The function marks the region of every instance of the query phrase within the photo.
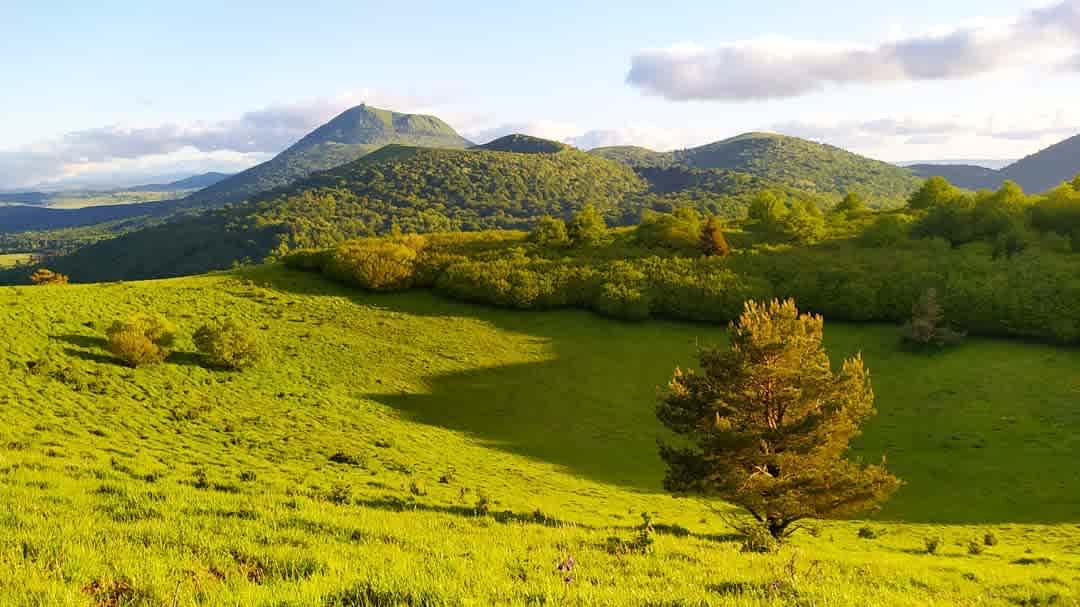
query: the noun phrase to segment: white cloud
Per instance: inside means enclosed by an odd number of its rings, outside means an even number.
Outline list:
[[[642,51],[633,56],[627,82],[650,94],[677,101],[698,100],[744,101],[795,97],[820,91],[832,85],[955,79],[963,79],[1012,68],[1059,67],[1072,59],[1075,70],[1080,50],[1080,0],[1065,0],[1052,6],[1030,10],[1013,20],[994,22],[984,21],[946,30],[899,38],[879,45],[829,44],[773,37],[727,43],[712,48],[684,45]]]

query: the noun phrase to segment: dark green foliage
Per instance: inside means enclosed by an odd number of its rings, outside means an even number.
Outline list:
[[[930,288],[923,294],[913,307],[912,312],[912,317],[903,327],[901,333],[903,341],[908,345],[919,348],[942,348],[955,345],[964,339],[964,334],[952,329],[946,324],[943,310],[938,300],[936,289]]]
[[[969,554],[974,556],[979,555],[983,553],[985,549],[983,544],[976,540],[972,540],[968,542],[967,549]]]
[[[492,151],[534,154],[546,153],[552,154],[571,149],[570,146],[554,141],[544,139],[521,134],[510,134],[502,137],[485,144],[476,146],[472,149]]]
[[[996,546],[999,542],[998,537],[992,532],[989,531],[984,534],[983,539],[983,545],[990,547]]]
[[[857,536],[861,539],[877,539],[879,536],[879,532],[872,528],[867,526],[862,526],[858,531]]]
[[[944,542],[943,538],[937,537],[929,537],[924,539],[924,545],[926,553],[932,555],[937,554]]]
[[[731,249],[724,235],[722,222],[717,217],[713,216],[708,219],[702,229],[699,243],[702,251],[706,256],[713,256],[726,257],[731,253]]]
[[[566,224],[563,220],[549,216],[543,216],[538,220],[536,225],[530,233],[529,240],[541,246],[550,247],[562,247],[569,244],[569,237]]]
[[[175,327],[163,317],[155,315],[139,314],[122,321],[115,321],[106,331],[108,347],[112,354],[130,366],[135,367],[159,363],[165,360],[171,352],[170,348],[175,340]]]
[[[657,407],[657,417],[669,430],[685,438],[693,446],[661,445],[661,456],[669,468],[663,484],[668,491],[698,493],[727,500],[746,509],[778,540],[789,534],[791,524],[801,519],[837,517],[874,508],[896,490],[900,483],[881,466],[863,466],[843,458],[850,439],[858,435],[861,422],[874,413],[869,376],[859,356],[845,360],[839,373],[834,373],[821,343],[823,323],[820,316],[800,315],[793,301],[764,303],[747,302],[743,316],[729,328],[731,347],[726,351],[703,351],[700,356],[701,374],[677,371]]]
[[[592,204],[587,204],[575,214],[566,229],[572,245],[577,247],[602,245],[610,240],[609,232],[603,217]]]
[[[196,347],[204,356],[211,365],[227,369],[237,370],[249,367],[257,363],[261,355],[260,349],[253,330],[233,320],[229,319],[222,321],[215,321],[202,326],[195,332],[193,337]]]
[[[866,246],[879,248],[894,247],[907,240],[910,235],[912,219],[909,215],[888,214],[878,217],[874,222],[864,229],[859,238],[862,244]]]

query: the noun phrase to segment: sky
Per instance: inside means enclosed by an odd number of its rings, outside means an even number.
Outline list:
[[[361,102],[400,111],[436,114],[476,143],[515,131],[556,139],[582,147],[630,144],[665,150],[695,146],[750,131],[767,130],[826,142],[887,161],[1019,158],[1080,131],[1080,1],[971,0],[884,2],[840,0],[830,2],[686,0],[666,6],[653,0],[516,2],[324,1],[287,2],[107,0],[88,2],[0,0],[0,189],[130,184],[212,170],[237,171],[269,158],[339,112]]]

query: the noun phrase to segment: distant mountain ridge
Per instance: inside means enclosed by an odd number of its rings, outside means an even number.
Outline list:
[[[199,190],[216,184],[232,176],[231,174],[216,172],[206,172],[168,183],[160,184],[148,184],[119,189],[115,191],[146,192],[157,192],[178,191]]]
[[[1015,182],[1027,192],[1036,193],[1051,189],[1072,178],[1080,172],[1080,135],[1076,135],[1015,162],[999,170],[985,169],[981,167],[925,164],[908,167],[919,177],[943,176],[958,187],[974,190],[981,189],[997,189],[1007,180]]]
[[[697,169],[723,169],[745,173],[790,186],[823,193],[842,194],[854,190],[865,195],[887,198],[902,198],[915,189],[919,181],[910,171],[894,165],[861,156],[834,146],[772,133],[753,132],[697,147],[669,152],[659,152],[635,146],[596,148],[591,153],[632,166],[664,168],[677,165]]]
[[[398,113],[361,104],[345,111],[307,135],[274,158],[188,196],[183,202],[183,206],[219,206],[224,204],[240,202],[256,194],[289,185],[316,172],[331,169],[355,160],[388,144],[399,144],[438,148],[466,148],[471,144],[439,118],[432,116]]]

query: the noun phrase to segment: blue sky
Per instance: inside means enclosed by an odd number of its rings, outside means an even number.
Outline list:
[[[999,0],[885,3],[846,1],[828,3],[688,1],[669,9],[652,2],[184,2],[0,2],[0,46],[5,84],[0,99],[0,189],[39,184],[129,180],[208,169],[236,170],[271,156],[308,129],[360,100],[391,109],[435,113],[475,140],[518,130],[582,145],[633,143],[664,149],[694,145],[752,130],[773,130],[829,142],[887,160],[1019,157],[1080,130],[1080,0],[1039,3]]]

